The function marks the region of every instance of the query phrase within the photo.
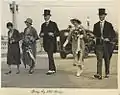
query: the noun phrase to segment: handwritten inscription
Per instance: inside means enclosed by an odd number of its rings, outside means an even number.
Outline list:
[[[33,94],[39,95],[43,94],[41,95],[46,94],[51,94],[49,95],[54,94],[62,94],[63,92],[59,90],[55,90],[49,89],[50,90],[46,89],[44,89],[37,91],[39,90],[32,89],[34,90],[29,91]]]

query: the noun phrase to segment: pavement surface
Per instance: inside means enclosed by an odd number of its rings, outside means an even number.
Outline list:
[[[45,74],[47,72],[48,68],[48,63],[47,54],[45,53],[41,53],[37,54],[37,62],[36,66],[35,71],[32,75],[28,74],[28,69],[29,68],[25,69],[23,64],[21,64],[20,69],[21,70],[20,74],[16,74],[16,66],[13,66],[12,69],[12,74],[8,75],[3,74],[8,71],[8,70],[5,57],[2,58],[1,81],[2,81],[1,83],[2,87],[8,88],[7,87],[26,88],[86,88],[93,89],[91,88],[98,89],[114,89],[118,88],[117,77],[117,64],[118,54],[116,53],[114,53],[112,58],[111,60],[110,69],[111,75],[110,73],[110,78],[108,79],[103,78],[103,80],[98,80],[93,78],[93,76],[96,72],[96,56],[93,54],[89,54],[89,57],[85,59],[85,63],[84,70],[81,76],[79,77],[77,77],[75,76],[76,72],[76,67],[72,65],[73,61],[73,59],[72,55],[68,55],[66,59],[61,59],[58,53],[54,54],[55,61],[57,69],[57,73],[49,76]],[[104,64],[103,62],[103,77],[104,75]]]

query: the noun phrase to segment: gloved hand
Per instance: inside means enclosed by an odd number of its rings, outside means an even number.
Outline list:
[[[105,38],[104,41],[109,42],[107,41],[111,41],[107,38]]]
[[[54,34],[51,32],[49,32],[48,35],[54,37]]]
[[[38,36],[43,37],[44,35],[44,33],[40,33],[40,35]]]

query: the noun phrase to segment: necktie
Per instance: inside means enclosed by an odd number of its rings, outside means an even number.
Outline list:
[[[49,22],[46,22],[46,26],[48,26]]]
[[[100,22],[100,26],[101,32],[101,37],[103,40],[103,22]]]

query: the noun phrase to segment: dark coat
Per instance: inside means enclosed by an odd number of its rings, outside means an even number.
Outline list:
[[[103,32],[103,37],[105,38],[109,38],[110,41],[113,41],[115,37],[115,32],[113,28],[112,24],[106,21],[105,20]],[[99,45],[100,43],[101,32],[100,25],[100,21],[95,24],[94,25],[93,33],[97,39],[96,40],[96,45]]]
[[[57,48],[57,44],[56,37],[60,35],[59,32],[59,31],[58,27],[56,23],[52,21],[51,20],[47,26],[46,27],[46,23],[43,23],[41,26],[41,31],[39,35],[40,37],[42,32],[44,34],[43,39],[43,46],[45,51],[47,52],[51,49],[53,48],[53,52],[56,52]],[[54,34],[54,37],[49,36],[48,33],[51,32]],[[52,44],[52,45],[51,46],[51,44]]]
[[[20,37],[18,30],[14,29],[13,36],[12,34],[11,38],[8,37],[8,47],[7,60],[7,64],[12,65],[14,65],[21,64],[20,59],[20,49],[19,45]],[[10,40],[12,40],[12,39],[16,40],[12,43],[10,43]],[[10,34],[10,31],[8,31],[8,36]]]

